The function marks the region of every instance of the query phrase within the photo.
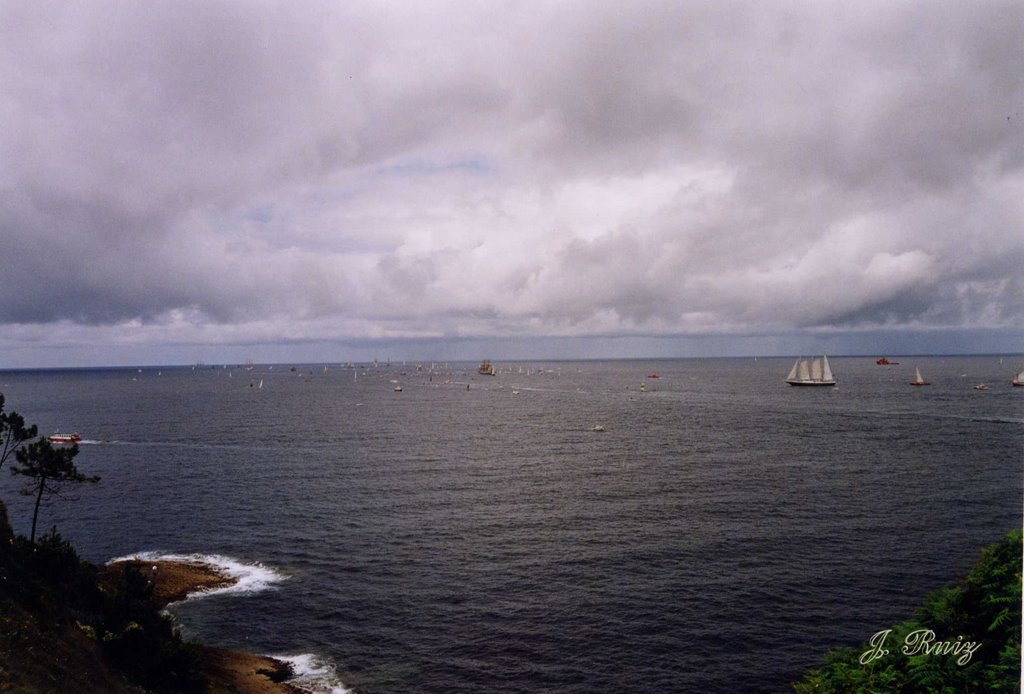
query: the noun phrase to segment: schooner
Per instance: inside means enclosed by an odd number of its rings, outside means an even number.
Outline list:
[[[816,358],[810,359],[798,358],[787,376],[786,382],[794,386],[833,386],[837,384],[826,355],[823,355],[821,359]]]

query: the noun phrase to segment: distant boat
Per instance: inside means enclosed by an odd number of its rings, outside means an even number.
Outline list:
[[[891,361],[884,357],[877,360],[876,363],[878,365],[897,365],[900,363]]]
[[[652,379],[658,379],[659,377],[657,373],[650,373],[647,378]]]
[[[485,375],[496,376],[496,370],[489,360],[484,360],[478,368],[478,374]]]
[[[831,370],[827,357],[823,355],[821,359],[797,359],[787,377],[786,382],[794,386],[834,386],[837,382]]]
[[[402,392],[402,390],[403,390],[401,385],[398,385],[393,388],[394,392]]]
[[[79,433],[74,432],[72,433],[53,433],[48,439],[51,443],[58,444],[76,444],[82,441]]]
[[[983,384],[978,384],[974,386],[975,391],[976,390],[988,390],[988,388],[987,384],[981,383]]]
[[[926,386],[931,384],[923,379],[919,368],[915,367],[915,379],[909,383],[910,385],[917,386]]]
[[[1015,376],[1012,382],[1012,386],[1024,386],[1024,369]]]
[[[593,426],[591,430],[595,432],[604,432],[605,430],[604,426],[599,424]]]

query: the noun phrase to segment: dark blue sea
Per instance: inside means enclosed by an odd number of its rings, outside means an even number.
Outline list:
[[[873,358],[830,358],[838,387],[797,389],[783,383],[793,359],[722,359],[499,363],[496,377],[478,375],[474,364],[257,365],[0,372],[6,403],[42,431],[76,430],[84,437],[77,467],[103,480],[41,510],[40,529],[54,526],[97,564],[128,555],[199,555],[246,575],[238,589],[181,603],[172,609],[186,635],[219,646],[293,658],[311,690],[362,692],[758,692],[784,689],[834,646],[854,646],[913,613],[927,594],[968,571],[983,547],[1022,525],[1024,483],[1024,388],[1010,387],[1024,357],[904,357],[897,366],[877,366]],[[19,481],[3,470],[0,485],[17,532],[29,532],[31,501],[16,494]],[[932,386],[910,387],[916,365]]]

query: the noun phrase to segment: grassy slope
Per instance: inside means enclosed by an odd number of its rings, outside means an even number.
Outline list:
[[[0,692],[36,693],[67,692],[124,694],[143,692],[142,688],[131,684],[107,664],[97,642],[71,621],[64,619],[48,619],[26,609],[9,598],[2,598],[0,602]]]

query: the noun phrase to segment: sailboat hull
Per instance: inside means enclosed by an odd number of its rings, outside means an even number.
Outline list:
[[[834,380],[830,381],[816,380],[789,380],[785,381],[790,385],[795,386],[834,386],[838,383]]]

